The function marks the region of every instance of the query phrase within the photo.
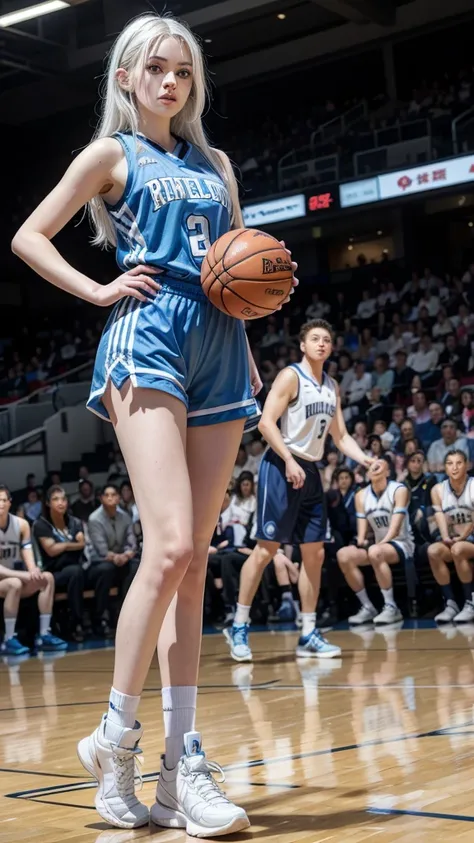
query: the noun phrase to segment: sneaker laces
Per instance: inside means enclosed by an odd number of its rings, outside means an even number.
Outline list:
[[[323,644],[328,644],[328,642],[324,637],[321,632],[317,629],[314,629],[310,637],[310,643],[314,644],[317,646]]]
[[[194,788],[200,797],[207,802],[211,804],[215,804],[228,803],[229,801],[224,793],[218,785],[212,774],[216,773],[220,775],[219,783],[225,783],[225,775],[223,770],[217,763],[207,760],[205,755],[183,758],[183,765],[186,771],[186,775],[190,777]]]
[[[247,627],[244,623],[244,625],[235,627],[233,635],[234,645],[238,646],[241,645],[247,646],[248,641],[247,640],[248,633],[247,632]]]
[[[140,791],[144,783],[140,767],[143,762],[141,755],[141,750],[125,750],[121,749],[120,752],[113,751],[114,777],[118,794],[124,799],[131,797],[135,797],[135,785],[138,781]]]

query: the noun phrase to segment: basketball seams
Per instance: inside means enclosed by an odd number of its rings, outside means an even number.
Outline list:
[[[234,242],[241,236],[246,233],[247,233],[247,229],[241,229],[236,231],[236,236],[227,244],[221,257],[219,260],[222,261],[223,266],[224,264],[224,259],[229,249]]]
[[[231,293],[242,301],[254,308],[256,310],[260,310],[268,311],[270,314],[275,312],[276,308],[274,307],[266,307],[260,304],[256,304],[251,301],[246,299],[230,287],[225,286],[221,284],[221,298],[223,302],[223,292],[226,290]]]

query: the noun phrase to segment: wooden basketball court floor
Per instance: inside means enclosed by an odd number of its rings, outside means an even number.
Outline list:
[[[474,629],[440,631],[412,623],[413,628],[358,634],[343,629],[330,632],[330,639],[343,647],[343,657],[335,661],[295,661],[296,631],[261,631],[252,635],[255,660],[251,666],[232,663],[222,634],[204,636],[198,716],[208,757],[226,768],[228,796],[246,807],[253,824],[248,832],[225,839],[269,843],[358,843],[364,841],[474,841]],[[77,740],[92,730],[105,710],[112,670],[113,650],[81,648],[60,658],[32,658],[19,663],[0,662],[0,843],[120,843],[151,839],[157,843],[190,841],[183,832],[152,827],[135,831],[110,829],[93,810],[94,785],[78,762],[75,751]],[[152,804],[163,741],[159,674],[156,662],[150,672],[140,711],[145,730],[142,799]]]

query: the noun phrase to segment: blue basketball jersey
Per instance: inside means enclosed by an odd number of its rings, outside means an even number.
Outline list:
[[[161,279],[171,278],[199,285],[202,260],[211,244],[230,229],[231,205],[229,194],[223,181],[217,171],[198,149],[187,141],[179,140],[172,154],[140,134],[136,136],[118,132],[114,137],[122,144],[128,165],[128,177],[123,196],[116,205],[106,205],[116,232],[117,240],[116,256],[119,267],[125,271],[139,264],[144,264],[165,269]]]

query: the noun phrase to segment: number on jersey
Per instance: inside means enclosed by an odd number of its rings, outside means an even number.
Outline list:
[[[204,216],[200,215],[190,215],[186,222],[189,234],[189,239],[192,255],[197,258],[203,258],[210,247],[210,228],[208,219]]]

